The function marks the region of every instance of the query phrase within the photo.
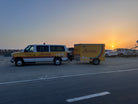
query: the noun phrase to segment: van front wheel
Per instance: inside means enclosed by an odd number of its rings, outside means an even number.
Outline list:
[[[23,66],[24,65],[24,61],[23,60],[19,58],[20,59],[16,59],[15,61],[15,65],[18,66]]]
[[[93,59],[93,64],[95,65],[99,65],[100,64],[100,60],[97,58],[95,59]]]
[[[55,58],[54,60],[54,64],[57,65],[61,65],[61,59],[59,58]]]

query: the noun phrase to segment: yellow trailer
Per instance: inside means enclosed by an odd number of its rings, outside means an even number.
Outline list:
[[[89,62],[94,64],[95,65],[101,64],[100,63],[100,61],[104,61],[105,59],[105,45],[103,44],[75,44],[74,47],[74,59],[81,62]]]

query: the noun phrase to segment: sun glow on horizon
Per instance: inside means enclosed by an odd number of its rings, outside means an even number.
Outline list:
[[[112,45],[112,48],[114,48],[114,45]]]

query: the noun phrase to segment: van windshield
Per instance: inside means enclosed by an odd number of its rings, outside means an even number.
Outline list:
[[[26,47],[24,51],[25,52],[34,52],[34,46],[32,45],[30,45]]]

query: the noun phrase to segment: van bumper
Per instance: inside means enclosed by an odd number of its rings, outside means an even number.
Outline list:
[[[63,57],[62,60],[63,61],[68,61],[68,58],[67,57]]]
[[[14,58],[13,58],[9,61],[12,63],[14,63]]]

